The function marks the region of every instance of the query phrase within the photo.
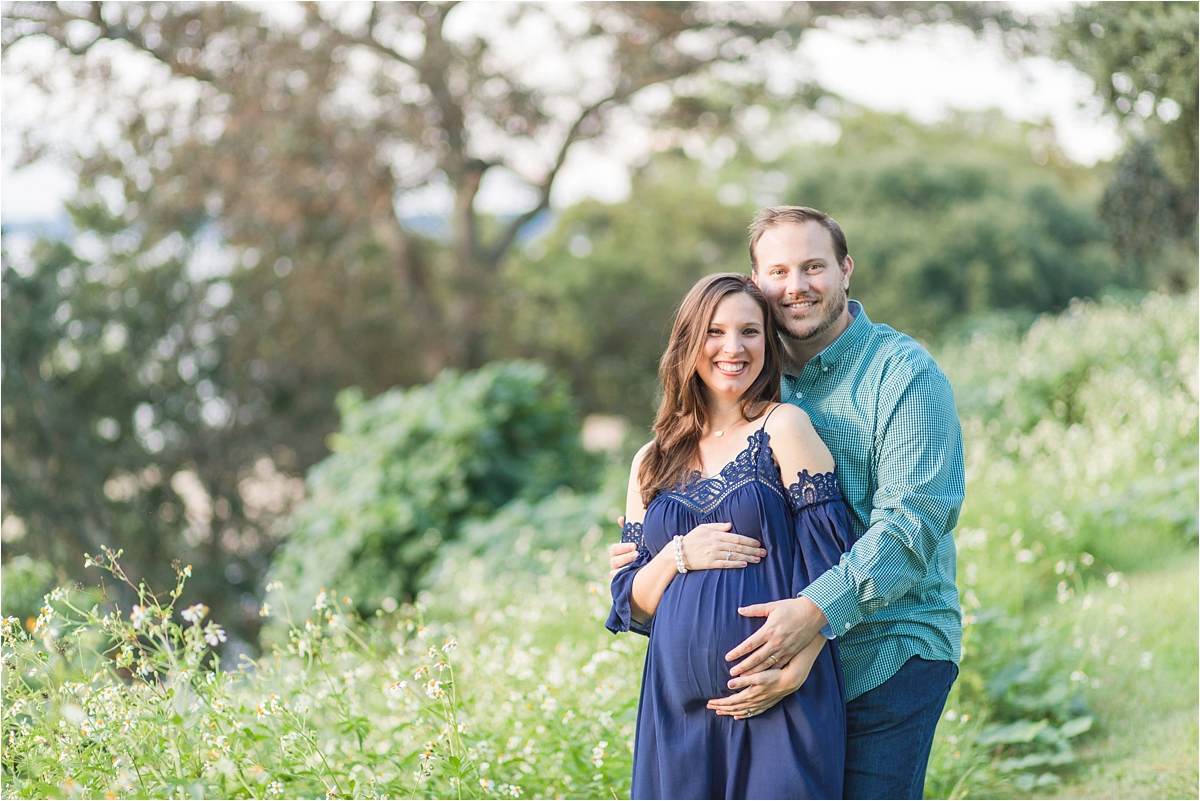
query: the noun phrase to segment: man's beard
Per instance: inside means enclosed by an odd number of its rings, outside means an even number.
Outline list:
[[[815,324],[803,333],[798,333],[790,329],[781,315],[776,315],[777,327],[782,338],[798,342],[808,341],[819,337],[835,325],[845,309],[847,304],[847,296],[840,281],[834,290],[835,294],[827,296],[818,303],[820,315]]]

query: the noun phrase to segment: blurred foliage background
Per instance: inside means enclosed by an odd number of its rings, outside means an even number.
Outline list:
[[[846,229],[856,268],[851,290],[873,317],[927,343],[954,383],[967,446],[969,496],[957,535],[966,630],[963,669],[930,762],[929,792],[944,797],[1050,794],[1085,759],[1091,777],[1079,792],[1108,796],[1195,795],[1197,456],[1197,3],[1070,3],[1036,16],[997,2],[453,4],[3,3],[3,68],[48,104],[67,102],[84,132],[65,145],[35,122],[5,140],[18,167],[53,158],[77,175],[67,231],[31,239],[2,222],[2,610],[32,627],[51,587],[102,580],[84,556],[118,548],[127,574],[161,591],[175,584],[174,564],[195,568],[180,604],[205,603],[229,633],[224,662],[293,639],[264,602],[303,617],[322,590],[345,592],[377,635],[423,608],[472,655],[465,674],[486,702],[462,712],[481,725],[480,754],[513,749],[514,714],[530,737],[497,776],[541,795],[617,792],[626,778],[640,646],[598,630],[605,611],[603,558],[633,449],[644,440],[656,399],[656,366],[676,303],[700,275],[748,268],[745,225],[758,206],[792,202],[828,210]],[[954,112],[933,123],[860,107],[789,67],[806,35],[835,24],[868,41],[932,29],[964,31],[1015,60],[1053,58],[1085,74],[1124,143],[1112,159],[1085,168],[1065,155],[1052,124],[1013,121],[997,111]],[[7,708],[5,782],[18,777],[29,795],[62,793],[96,751],[85,732],[67,761]],[[631,135],[645,134],[625,200],[550,204],[565,164]],[[356,752],[332,720],[329,771],[377,769],[407,736],[415,768],[429,721],[389,732],[380,701],[364,698]],[[384,649],[341,652],[347,670],[385,670],[391,640]],[[270,762],[292,795],[320,794],[319,781]],[[234,792],[202,764],[186,786]],[[133,587],[108,586],[109,598],[128,610]],[[61,737],[50,706],[43,734]]]
[[[74,166],[79,186],[69,205],[72,235],[13,250],[6,230],[3,257],[3,609],[28,618],[49,584],[98,578],[83,568],[84,554],[123,547],[126,569],[157,587],[170,583],[172,559],[198,567],[187,593],[211,605],[242,651],[256,651],[264,585],[277,575],[299,594],[325,584],[354,582],[365,613],[387,598],[411,599],[443,544],[486,529],[501,507],[594,490],[605,459],[580,448],[579,417],[589,413],[624,419],[631,433],[607,458],[618,466],[653,415],[656,365],[675,303],[705,272],[746,269],[745,223],[759,205],[793,202],[823,208],[842,222],[858,266],[852,289],[874,318],[942,348],[980,331],[1025,330],[1039,315],[1064,311],[1076,299],[1186,293],[1197,284],[1196,4],[1104,3],[1033,17],[996,3],[825,3],[762,7],[716,3],[457,6],[451,3],[299,4],[286,20],[238,3],[5,3],[3,58],[50,43],[44,59],[19,61],[28,81],[49,94],[74,93],[95,130],[64,155],[34,129],[22,131],[20,164],[55,155]],[[1051,57],[1076,65],[1120,124],[1126,145],[1112,162],[1082,168],[1060,152],[1052,128],[964,111],[932,125],[854,106],[816,84],[771,74],[807,32],[841,18],[884,38],[936,23],[1001,41],[1013,58]],[[633,123],[653,132],[651,149],[635,166],[628,200],[550,208],[561,166],[583,143],[608,141]],[[799,114],[821,115],[841,132],[830,144],[786,142],[787,125]],[[512,183],[516,212],[481,210],[480,186],[497,179]],[[445,215],[405,215],[405,199],[433,189],[449,199]],[[756,142],[784,138],[767,157]]]

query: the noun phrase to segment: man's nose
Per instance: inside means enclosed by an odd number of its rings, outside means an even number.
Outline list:
[[[801,296],[807,294],[809,287],[809,276],[803,271],[797,271],[789,276],[786,288],[787,294],[794,296]]]

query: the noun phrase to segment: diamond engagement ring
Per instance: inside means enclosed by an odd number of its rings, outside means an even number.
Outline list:
[[[732,561],[732,552],[730,551],[726,551],[725,553],[727,562],[728,561]]]

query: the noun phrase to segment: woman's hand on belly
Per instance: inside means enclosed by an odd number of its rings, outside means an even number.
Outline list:
[[[728,682],[728,688],[739,691],[730,696],[709,700],[707,707],[718,715],[731,716],[740,719],[757,715],[771,708],[802,687],[827,639],[820,635],[785,666],[764,670],[757,673],[735,677]]]
[[[758,563],[766,553],[759,541],[733,533],[731,523],[708,523],[698,525],[682,538],[682,551],[685,567],[689,570],[700,570],[734,568],[743,568],[752,563]]]

